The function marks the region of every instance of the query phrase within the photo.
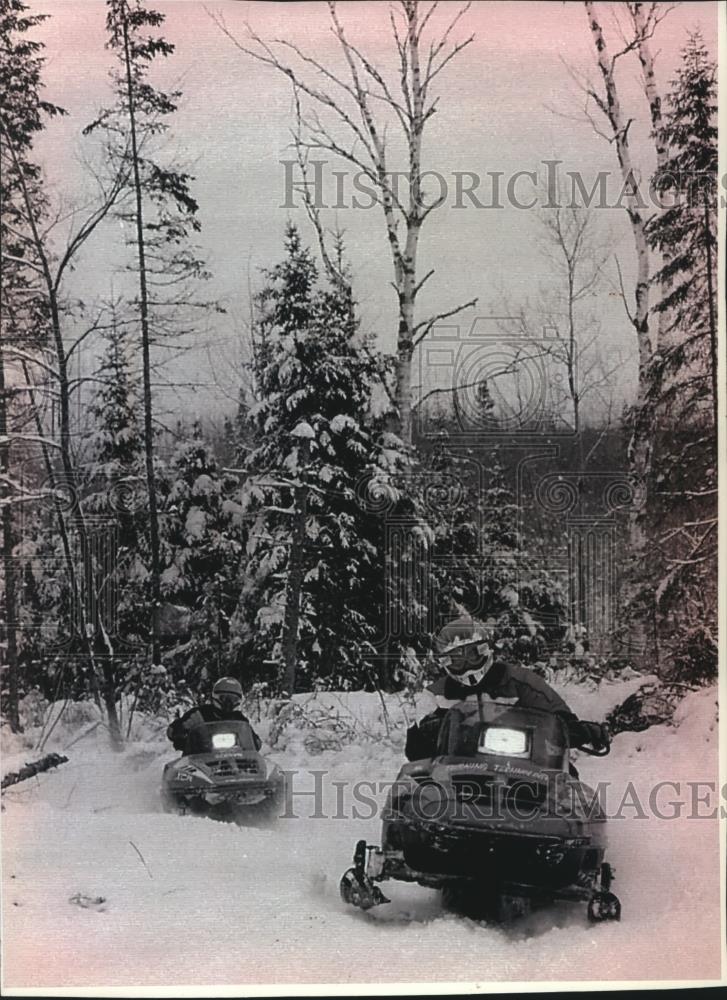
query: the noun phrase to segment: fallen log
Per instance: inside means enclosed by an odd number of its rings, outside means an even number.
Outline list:
[[[39,760],[25,765],[17,772],[11,772],[4,776],[0,784],[0,788],[3,789],[32,777],[44,771],[48,770],[68,761],[68,757],[55,753],[51,753],[46,755]]]

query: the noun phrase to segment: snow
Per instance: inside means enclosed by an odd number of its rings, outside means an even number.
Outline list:
[[[299,422],[295,428],[291,432],[291,436],[307,439],[315,439],[315,432],[311,426],[307,421],[304,420]]]
[[[203,473],[196,478],[192,486],[191,492],[193,496],[209,496],[219,492],[219,488],[210,475]]]
[[[373,419],[379,419],[391,412],[392,406],[391,398],[382,382],[378,381],[374,381],[371,385],[371,393],[369,405],[369,413]]]
[[[337,414],[330,422],[331,431],[336,434],[341,434],[346,430],[355,431],[359,429],[358,423],[350,415],[344,414]]]
[[[194,506],[190,508],[185,521],[185,531],[188,539],[200,539],[204,537],[207,519],[204,511],[198,507]]]
[[[9,789],[2,795],[4,987],[91,987],[267,983],[460,982],[620,979],[718,979],[720,938],[718,823],[714,818],[688,818],[694,782],[717,782],[716,688],[706,688],[684,698],[671,725],[616,736],[609,758],[578,757],[580,773],[588,783],[608,782],[610,858],[618,873],[615,887],[623,903],[622,923],[590,927],[580,905],[560,904],[507,931],[444,912],[436,892],[389,881],[384,888],[393,902],[366,915],[342,905],[337,886],[359,837],[378,843],[379,825],[375,813],[386,792],[364,790],[354,819],[353,782],[390,782],[401,762],[405,725],[433,706],[433,698],[332,692],[296,696],[297,713],[269,755],[294,774],[296,818],[281,818],[273,829],[243,828],[203,819],[161,813],[158,789],[162,765],[175,756],[164,738],[165,719],[135,715],[131,740],[121,754],[110,750],[94,706],[68,706],[43,750],[67,753],[70,762]],[[636,676],[626,681],[561,685],[560,692],[583,718],[599,719],[645,680]],[[681,783],[659,790],[658,811],[665,817],[673,800],[686,802],[681,818],[636,818],[634,808],[618,807],[630,785],[644,804],[657,781]],[[38,727],[18,737],[3,730],[3,772],[41,755],[31,749]],[[272,738],[274,706],[263,702],[248,705],[263,739]],[[315,754],[305,749],[305,734],[337,733],[344,746]],[[309,793],[318,781],[322,789],[323,817]]]

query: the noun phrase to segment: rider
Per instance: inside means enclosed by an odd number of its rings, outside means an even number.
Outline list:
[[[232,677],[223,677],[214,683],[211,702],[197,705],[172,722],[167,729],[167,736],[172,742],[176,751],[185,751],[188,732],[195,727],[206,722],[232,721],[250,722],[241,711],[243,693],[240,682]],[[251,729],[256,748],[260,748],[261,740]]]
[[[429,687],[430,692],[451,701],[465,700],[471,694],[485,694],[493,698],[517,699],[515,704],[520,707],[550,712],[562,718],[568,729],[570,745],[575,748],[587,744],[598,750],[608,746],[608,736],[601,724],[580,721],[560,696],[539,676],[531,670],[495,657],[491,628],[465,614],[443,628],[435,639],[434,648],[435,658],[448,674]],[[406,753],[409,761],[434,756],[439,728],[447,710],[441,707],[407,730]]]

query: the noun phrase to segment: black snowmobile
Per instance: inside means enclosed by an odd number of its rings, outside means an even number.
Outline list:
[[[382,846],[378,847],[358,841],[352,865],[339,884],[343,901],[364,910],[389,901],[376,883],[394,879],[442,889],[445,904],[470,915],[505,922],[555,900],[582,900],[592,921],[619,920],[622,906],[611,890],[613,871],[605,860],[605,816],[593,791],[577,778],[570,765],[567,727],[557,715],[494,702],[460,702],[446,713],[439,729],[436,756],[403,765],[383,810]],[[608,746],[603,751],[585,750],[599,757],[609,752]]]
[[[183,757],[164,765],[161,798],[167,811],[205,815],[218,819],[230,819],[240,822],[258,819],[272,819],[278,815],[285,793],[285,776],[277,766],[257,751],[250,723],[239,721],[218,721],[200,724],[189,731]]]

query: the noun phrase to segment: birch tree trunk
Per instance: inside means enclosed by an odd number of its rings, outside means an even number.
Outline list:
[[[647,503],[647,483],[650,471],[652,445],[650,427],[644,425],[641,418],[648,412],[648,400],[653,349],[649,318],[650,252],[646,234],[646,220],[634,172],[628,137],[630,120],[625,122],[615,78],[615,63],[618,56],[610,57],[606,40],[593,2],[586,0],[585,7],[604,90],[602,95],[593,90],[588,91],[609,122],[622,180],[627,212],[633,236],[637,265],[633,309],[628,313],[636,335],[638,352],[638,375],[637,394],[629,453],[634,480],[635,496],[631,519],[631,540],[634,548],[641,548],[644,540],[639,518]]]
[[[328,152],[363,174],[375,190],[383,214],[392,261],[398,314],[394,396],[395,412],[390,427],[409,445],[412,439],[411,371],[415,348],[439,320],[447,319],[476,304],[477,298],[422,320],[417,320],[417,298],[426,281],[434,274],[434,269],[418,278],[418,246],[422,227],[436,203],[424,204],[422,186],[422,140],[426,125],[439,108],[429,92],[434,79],[475,37],[451,43],[451,34],[471,4],[465,3],[436,37],[422,37],[439,4],[420,5],[418,0],[400,0],[388,10],[398,67],[395,82],[391,84],[373,61],[346,34],[334,0],[328,0],[333,33],[337,37],[348,73],[340,76],[287,39],[268,43],[248,28],[255,49],[238,42],[220,16],[212,15],[220,30],[243,52],[283,73],[293,86],[299,126],[295,147],[299,150]],[[392,178],[387,157],[386,118],[382,109],[395,119],[407,155],[409,194],[404,198]],[[307,118],[300,111],[300,93],[326,113],[348,134],[348,141],[333,132],[316,111]],[[285,58],[273,47],[285,52]]]
[[[639,61],[642,68],[644,93],[648,103],[651,123],[651,133],[656,153],[657,171],[661,171],[666,161],[667,153],[662,136],[662,123],[661,98],[657,87],[653,56],[650,43],[655,25],[653,18],[657,5],[652,5],[649,15],[644,14],[644,3],[636,2],[629,4],[634,30],[634,37]],[[669,329],[670,323],[668,315],[660,310],[656,316],[657,327],[653,350],[656,355],[665,347],[665,331]],[[654,386],[657,399],[659,392],[659,386]]]

